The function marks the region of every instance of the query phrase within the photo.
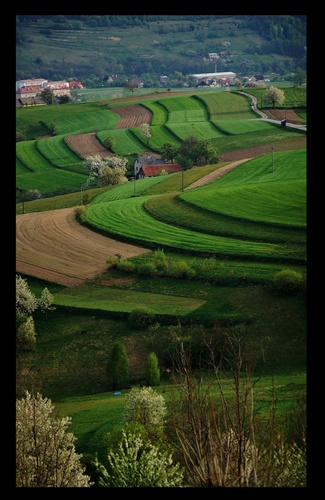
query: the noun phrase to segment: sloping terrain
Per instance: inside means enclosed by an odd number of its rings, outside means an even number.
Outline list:
[[[94,232],[79,224],[76,219],[73,208],[20,215],[16,217],[16,273],[34,276],[38,278],[68,286],[75,286],[107,269],[106,258],[119,254],[122,258],[126,258],[150,252],[151,250],[116,241]]]
[[[107,157],[112,155],[98,140],[96,137],[96,132],[91,133],[71,135],[66,137],[66,141],[71,149],[72,149],[79,155],[84,158],[86,158],[90,156],[99,155],[102,157]]]

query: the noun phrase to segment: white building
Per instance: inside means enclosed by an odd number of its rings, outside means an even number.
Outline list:
[[[196,74],[186,75],[188,76],[196,78],[198,80],[213,80],[228,79],[232,80],[236,78],[236,73],[230,72],[216,72],[214,73],[210,73]]]

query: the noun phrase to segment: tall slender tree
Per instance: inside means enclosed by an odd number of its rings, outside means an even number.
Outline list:
[[[106,369],[106,373],[109,385],[113,390],[120,389],[127,387],[129,383],[129,363],[125,347],[120,341],[116,341],[111,352],[107,365]]]

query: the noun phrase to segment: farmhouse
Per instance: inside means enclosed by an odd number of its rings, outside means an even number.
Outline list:
[[[182,169],[181,165],[177,164],[171,164],[164,163],[160,164],[150,165],[145,165],[140,168],[138,174],[137,173],[137,178],[153,177],[156,176],[161,175],[161,172],[167,172],[167,174],[175,173],[178,172],[182,171]]]

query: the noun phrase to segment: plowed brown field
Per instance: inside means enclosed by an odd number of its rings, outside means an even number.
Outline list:
[[[147,124],[150,125],[152,117],[151,111],[147,109],[143,106],[139,104],[132,105],[128,105],[109,109],[114,113],[120,116],[120,119],[115,129],[129,128],[134,127],[138,127],[143,124]]]
[[[16,216],[16,273],[28,275],[67,286],[76,286],[102,272],[107,269],[106,259],[119,253],[123,259],[150,252],[150,250],[117,241],[94,232],[79,224],[75,218],[74,209],[68,208],[45,212],[25,214]]]
[[[66,137],[66,141],[71,149],[73,149],[77,154],[83,158],[86,158],[90,156],[99,155],[104,158],[112,155],[99,141],[96,137],[96,132],[91,133],[72,135]]]

